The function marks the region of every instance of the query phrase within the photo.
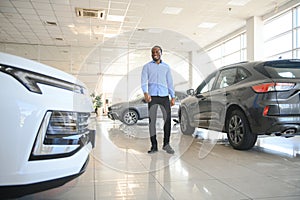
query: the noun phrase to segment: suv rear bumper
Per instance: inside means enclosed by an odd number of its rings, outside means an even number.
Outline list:
[[[259,119],[256,119],[256,122],[260,122],[259,123],[251,127],[253,133],[255,133],[259,135],[265,134],[270,135],[270,134],[281,135],[299,135],[300,133],[300,116],[269,116],[267,117],[263,117]]]

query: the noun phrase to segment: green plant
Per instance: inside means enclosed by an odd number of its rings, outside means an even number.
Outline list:
[[[102,94],[98,95],[95,95],[95,93],[93,93],[90,95],[92,98],[92,100],[94,108],[100,108],[102,105],[103,104],[102,99]]]

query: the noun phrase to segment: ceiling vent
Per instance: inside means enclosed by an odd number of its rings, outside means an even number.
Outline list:
[[[105,12],[104,10],[92,9],[79,8],[75,8],[76,16],[79,17],[96,18],[100,19],[104,19]]]

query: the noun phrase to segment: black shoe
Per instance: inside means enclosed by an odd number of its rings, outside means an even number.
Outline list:
[[[168,144],[164,146],[163,147],[162,149],[166,151],[166,152],[170,154],[174,154],[175,152],[169,144]]]
[[[148,152],[148,154],[152,154],[157,152],[159,150],[156,148],[151,147],[151,148]]]

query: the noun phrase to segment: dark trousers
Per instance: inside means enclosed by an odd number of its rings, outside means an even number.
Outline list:
[[[171,128],[171,110],[170,101],[168,96],[164,97],[153,96],[151,97],[152,101],[148,103],[149,119],[149,125],[150,139],[152,147],[153,148],[157,148],[156,129],[157,110],[159,105],[163,115],[164,125],[164,133],[163,146],[169,144]]]

